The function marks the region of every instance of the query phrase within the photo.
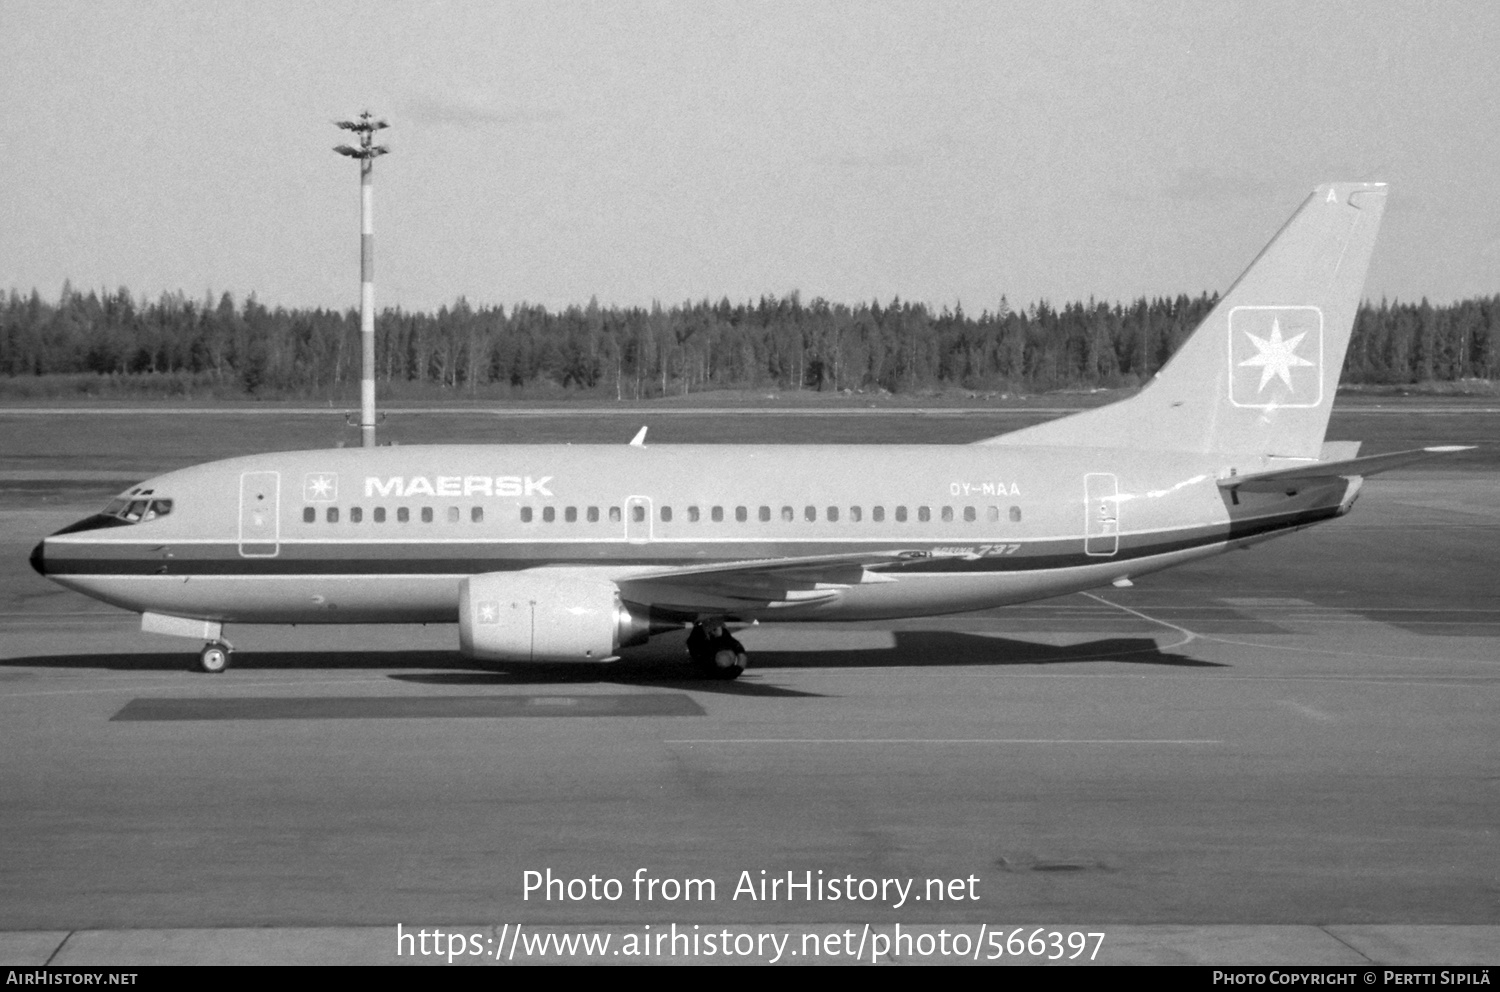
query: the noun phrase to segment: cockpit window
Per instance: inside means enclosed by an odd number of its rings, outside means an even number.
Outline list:
[[[140,498],[133,494],[113,500],[103,511],[104,515],[118,519],[127,523],[141,523],[171,514],[173,504],[172,499]]]

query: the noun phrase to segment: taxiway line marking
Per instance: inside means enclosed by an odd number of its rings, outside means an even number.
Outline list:
[[[832,408],[730,406],[701,408],[689,407],[665,408],[564,407],[554,408],[433,407],[421,408],[385,407],[382,412],[392,415],[416,415],[467,416],[497,419],[512,418],[573,418],[600,417],[637,419],[641,417],[678,416],[752,415],[773,417],[922,416],[943,417],[1035,415],[1057,416],[1084,411],[1085,407],[1069,406],[1026,407],[854,407]],[[292,416],[341,417],[347,412],[344,407],[184,407],[104,406],[96,407],[0,407],[0,417],[61,416],[205,416]],[[1465,408],[1455,411],[1462,414],[1500,412]],[[1421,413],[1420,408],[1400,413]]]
[[[1152,623],[1160,625],[1176,631],[1183,635],[1183,639],[1168,645],[1161,646],[1160,650],[1164,650],[1183,646],[1198,638],[1200,635],[1184,627],[1148,615],[1139,611],[1108,600],[1093,593],[1085,592],[1081,594],[1098,602]]]
[[[1092,408],[1073,406],[914,407],[770,407],[748,406],[650,408],[646,407],[614,407],[500,408],[481,406],[477,407],[386,407],[384,412],[394,415],[455,415],[497,418],[512,417],[589,417],[693,416],[746,414],[762,416],[885,416],[1050,415],[1075,413]],[[129,405],[103,405],[95,407],[0,407],[0,416],[99,416],[248,415],[343,416],[347,405],[316,407],[243,406],[239,407],[176,407]],[[1500,407],[1453,405],[1404,406],[1395,403],[1389,406],[1334,406],[1334,412],[1346,416],[1379,415],[1467,415],[1500,413]]]
[[[767,738],[761,739],[665,739],[664,744],[880,744],[935,744],[944,745],[965,744],[1044,745],[1058,744],[1067,745],[1119,745],[1134,744],[1157,745],[1224,745],[1224,740],[1198,739],[811,739]]]
[[[1317,648],[1306,648],[1238,640],[1193,632],[1188,629],[1111,601],[1090,592],[1082,592],[1081,595],[1153,623],[1175,630],[1185,635],[1185,639],[1163,647],[1163,649],[1179,647],[1196,639],[1224,645],[1290,653],[1324,655],[1339,657],[1359,657],[1411,661],[1445,661],[1453,659],[1433,658],[1416,658],[1400,655],[1387,655],[1368,652],[1356,652]],[[1500,664],[1474,659],[1477,664]],[[1380,624],[1378,620],[1368,620],[1372,624]]]
[[[0,701],[47,696],[113,694],[147,691],[202,690],[203,685],[183,684],[160,684],[134,685],[118,684],[76,689],[47,689],[34,691],[0,692]],[[247,682],[230,685],[219,685],[216,690],[233,692],[251,689],[276,688],[298,688],[314,685],[357,685],[361,683],[385,686],[382,673],[367,677],[332,680],[255,682]],[[177,678],[180,676],[164,674],[164,678]]]

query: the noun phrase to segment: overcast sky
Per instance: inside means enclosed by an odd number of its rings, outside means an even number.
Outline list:
[[[1500,4],[1491,2],[875,3],[205,3],[0,1],[0,289],[130,288],[135,294],[253,292],[266,304],[358,306],[358,166],[330,151],[346,137],[330,123],[368,107],[392,123],[376,171],[377,301],[425,310],[446,302],[639,305],[789,293],[846,302],[898,296],[977,312],[1008,301],[1114,299],[1225,289],[1316,183],[1329,179],[1389,181],[1393,188],[1366,295],[1447,300],[1500,291]]]

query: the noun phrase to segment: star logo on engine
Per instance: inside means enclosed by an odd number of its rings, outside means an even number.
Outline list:
[[[305,476],[304,487],[304,500],[308,502],[331,502],[337,500],[337,473],[315,473]]]
[[[492,601],[486,601],[478,604],[478,621],[481,623],[496,623],[498,620],[498,604]]]
[[[1323,350],[1323,322],[1321,309],[1310,306],[1244,306],[1231,309],[1228,323],[1229,379],[1229,398],[1232,405],[1244,408],[1264,409],[1317,407],[1323,396],[1322,354]]]

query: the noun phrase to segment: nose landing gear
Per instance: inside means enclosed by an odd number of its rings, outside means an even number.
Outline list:
[[[694,624],[688,636],[686,644],[689,657],[695,668],[706,677],[728,681],[739,677],[747,666],[747,655],[742,644],[727,632],[721,623]]]
[[[218,674],[224,672],[229,667],[233,650],[230,644],[224,641],[212,641],[205,645],[200,653],[198,661],[198,669],[202,672],[210,674]]]

